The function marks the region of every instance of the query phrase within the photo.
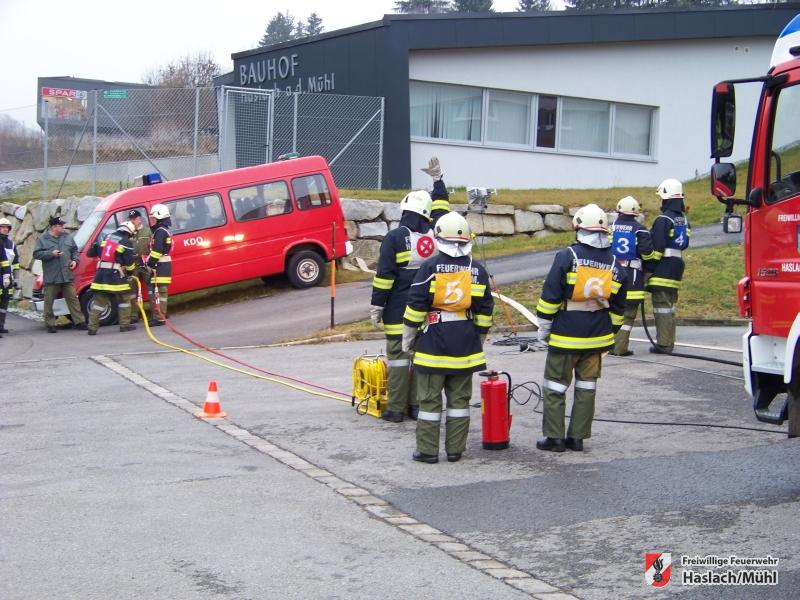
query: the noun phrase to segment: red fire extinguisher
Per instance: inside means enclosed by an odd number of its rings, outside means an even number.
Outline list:
[[[508,373],[491,370],[480,372],[479,375],[488,378],[480,384],[481,394],[483,449],[496,450],[509,448],[509,435],[512,419],[510,412],[510,398],[511,378]],[[508,380],[508,387],[505,381],[500,379],[500,375],[504,375]]]

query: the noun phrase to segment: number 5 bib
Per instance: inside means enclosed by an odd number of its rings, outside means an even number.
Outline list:
[[[437,273],[435,276],[435,291],[432,305],[434,309],[450,312],[464,311],[470,308],[471,304],[471,290],[472,282],[471,267],[467,270],[453,273]]]

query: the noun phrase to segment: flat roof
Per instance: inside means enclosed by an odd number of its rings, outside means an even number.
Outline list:
[[[757,36],[776,37],[792,17],[800,11],[800,2],[721,7],[606,10],[492,13],[388,14],[380,20],[313,36],[239,52],[230,55],[235,60],[254,55],[378,29],[392,35],[392,26],[419,25],[432,35],[408,37],[406,41],[408,49],[460,48],[509,45],[576,44]]]

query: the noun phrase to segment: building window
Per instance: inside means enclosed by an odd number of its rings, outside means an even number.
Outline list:
[[[605,102],[572,98],[563,98],[560,129],[560,149],[588,152],[609,153],[609,103]]]
[[[529,143],[529,129],[531,96],[526,94],[492,90],[488,91],[488,108],[486,134],[486,141],[492,142],[525,145]]]
[[[514,146],[518,149],[538,149],[566,153],[589,154],[631,159],[653,159],[653,128],[655,109],[651,107],[588,99],[543,95],[415,81],[410,81],[410,121],[412,137],[474,143],[486,146]],[[485,97],[485,111],[481,116],[481,106]]]
[[[641,156],[649,156],[651,152],[651,136],[652,108],[617,104],[615,108],[613,135],[614,136],[613,153]]]
[[[543,148],[555,148],[556,144],[556,122],[558,99],[554,96],[548,96],[538,95],[537,117],[536,146]]]
[[[482,89],[477,88],[416,82],[412,81],[410,87],[411,136],[446,139],[451,140],[481,142]]]

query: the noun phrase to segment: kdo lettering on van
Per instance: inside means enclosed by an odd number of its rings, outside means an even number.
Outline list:
[[[202,236],[195,236],[197,237],[189,238],[183,240],[184,247],[194,246],[205,247],[211,244]]]

